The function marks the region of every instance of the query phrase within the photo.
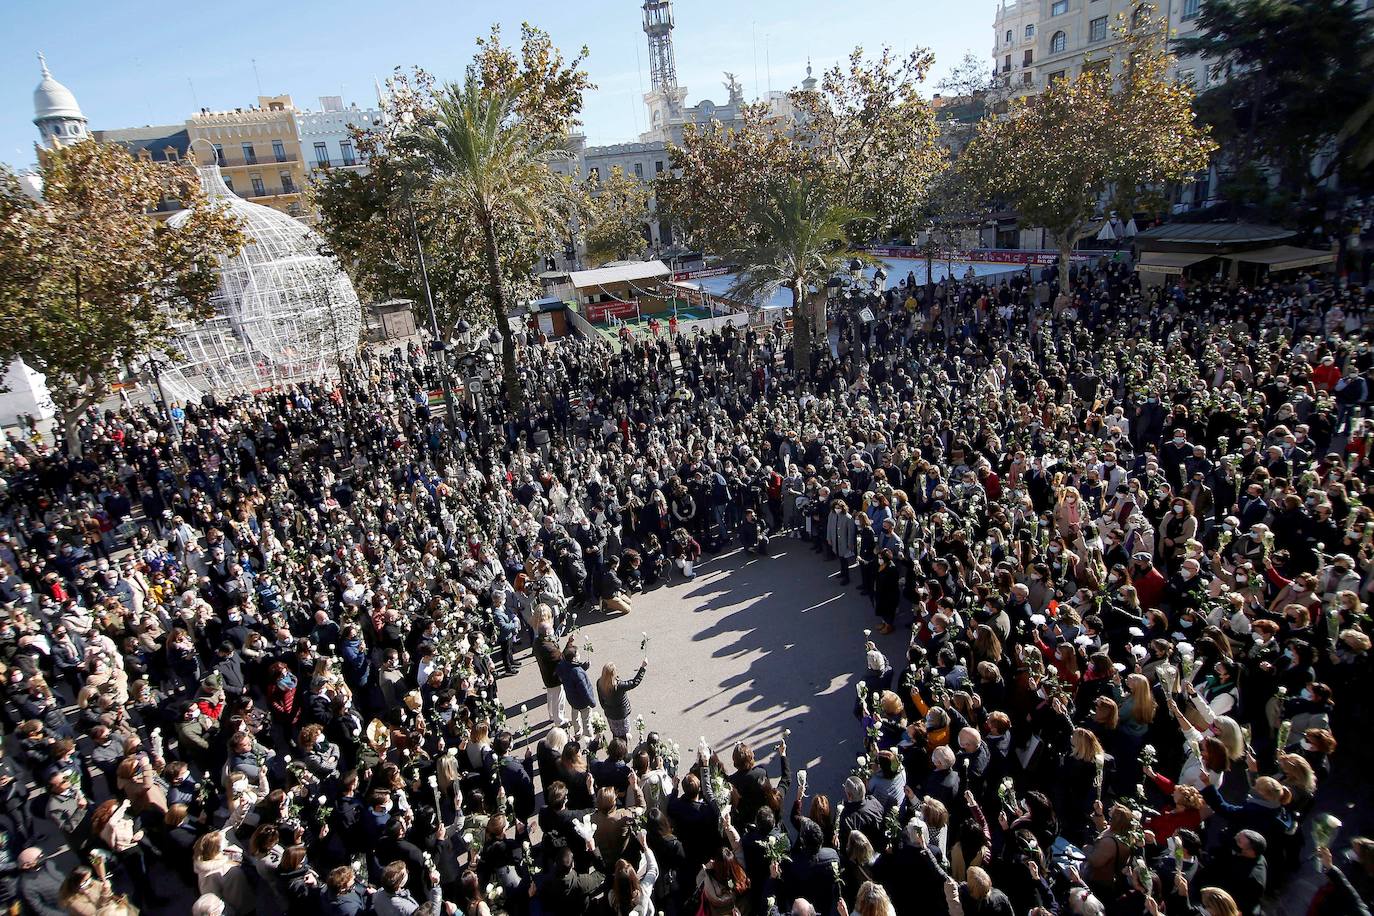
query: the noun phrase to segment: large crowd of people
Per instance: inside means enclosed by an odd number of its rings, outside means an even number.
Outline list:
[[[5,751],[0,767],[0,902],[30,916],[123,916],[189,902],[192,916],[348,916],[914,914],[1260,914],[1300,874],[1316,886],[1311,913],[1366,913],[1374,890],[1374,844],[1331,818],[1323,784],[1360,761],[1371,642],[1365,604],[1374,575],[1371,353],[1367,293],[1316,279],[1142,289],[1129,267],[1114,263],[989,281],[904,282],[838,305],[810,372],[796,372],[783,325],[597,339],[522,340],[520,409],[494,381],[459,394],[453,418],[429,396],[445,382],[421,346],[362,352],[338,381],[188,404],[179,419],[149,407],[93,412],[82,420],[80,455],[14,434],[0,453],[0,653]],[[736,549],[775,554],[780,540],[871,601],[873,638],[856,664],[854,722],[807,726],[847,730],[856,766],[841,785],[811,786],[777,746],[679,747],[670,721],[642,721],[631,701],[653,665],[591,667],[579,643],[579,621],[637,612],[641,593]],[[532,661],[548,696],[535,728],[502,703],[502,678]],[[910,627],[904,654],[886,635]]]

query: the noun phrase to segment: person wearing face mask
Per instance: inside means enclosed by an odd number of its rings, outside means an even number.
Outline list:
[[[1154,565],[1149,552],[1139,551],[1132,556],[1128,572],[1130,583],[1135,589],[1140,606],[1147,610],[1157,607],[1164,599],[1169,583],[1162,574]]]
[[[1198,520],[1194,514],[1192,502],[1184,498],[1176,496],[1170,504],[1168,512],[1158,526],[1159,548],[1160,559],[1168,568],[1176,568],[1185,556],[1185,545],[1187,541],[1196,537],[1198,530]]]
[[[1200,573],[1200,563],[1195,559],[1189,558],[1182,561],[1177,572],[1169,578],[1162,604],[1176,615],[1180,614],[1187,610],[1196,611],[1201,607],[1205,594],[1205,586]]]
[[[303,752],[302,761],[310,772],[321,782],[331,781],[339,776],[340,749],[326,740],[322,726],[312,723],[301,730],[299,737],[299,744]]]

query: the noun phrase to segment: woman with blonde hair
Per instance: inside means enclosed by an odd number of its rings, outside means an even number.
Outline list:
[[[225,843],[224,833],[218,830],[208,832],[198,839],[193,848],[192,859],[200,893],[217,895],[238,916],[256,911],[256,899],[250,879],[242,867],[242,852],[236,847]]]
[[[1148,679],[1143,674],[1133,673],[1127,676],[1124,683],[1126,694],[1119,707],[1120,719],[1119,727],[1125,733],[1136,739],[1143,739],[1154,720],[1158,707]]]
[[[876,857],[872,842],[859,830],[852,830],[848,837],[843,870],[844,883],[846,887],[857,888],[873,881],[873,867]],[[857,909],[858,894],[856,894],[854,902]]]
[[[1280,782],[1290,793],[1292,800],[1290,806],[1299,814],[1304,813],[1315,794],[1317,783],[1316,775],[1309,761],[1299,754],[1289,753],[1280,753],[1276,761],[1281,772]]]
[[[1056,809],[1062,813],[1062,834],[1075,844],[1082,845],[1091,835],[1091,816],[1094,804],[1100,803],[1106,779],[1106,771],[1111,761],[1095,734],[1086,728],[1074,728],[1071,737],[1071,752],[1063,761],[1060,778],[1057,783],[1060,795]]]
[[[883,886],[872,881],[865,881],[860,887],[856,896],[854,911],[855,916],[896,916],[896,912],[890,899]]]
[[[598,701],[607,719],[612,736],[628,740],[630,722],[633,714],[628,694],[642,683],[647,669],[647,658],[642,660],[634,677],[627,679],[618,679],[615,662],[609,662],[604,665],[601,674],[596,683]]]
[[[1201,890],[1200,899],[1202,907],[1207,916],[1241,916],[1239,908],[1233,897],[1226,891],[1216,887],[1206,887]]]

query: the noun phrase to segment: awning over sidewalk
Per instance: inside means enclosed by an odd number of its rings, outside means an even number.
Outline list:
[[[1151,252],[1144,252],[1135,266],[1136,272],[1148,272],[1162,274],[1182,274],[1184,268],[1191,265],[1215,256],[1211,253]]]
[[[1335,252],[1283,245],[1225,255],[1229,259],[1245,263],[1267,265],[1271,271],[1293,269],[1316,266],[1327,266],[1333,264],[1335,259]]]

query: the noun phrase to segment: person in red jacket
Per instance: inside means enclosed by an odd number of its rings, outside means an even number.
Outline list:
[[[1130,570],[1131,582],[1135,589],[1141,607],[1146,610],[1150,610],[1157,606],[1165,590],[1167,583],[1164,577],[1153,565],[1150,554],[1142,551],[1133,555]]]
[[[1312,370],[1311,375],[1312,382],[1319,391],[1332,391],[1342,375],[1340,368],[1336,366],[1333,356],[1324,356],[1319,365]]]

